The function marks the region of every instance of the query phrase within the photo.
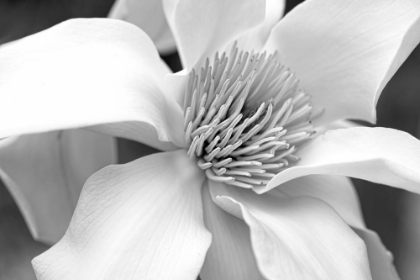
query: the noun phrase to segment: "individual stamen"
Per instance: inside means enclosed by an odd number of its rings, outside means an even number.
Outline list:
[[[278,154],[274,157],[265,160],[264,163],[269,163],[278,162],[286,156],[294,152],[296,147],[294,146],[289,149],[283,152]],[[287,165],[288,165],[288,163],[287,161],[283,162]]]
[[[242,118],[242,113],[235,118],[233,122],[231,122],[229,126],[223,130],[220,134],[221,137],[225,137],[229,132],[228,141],[232,135],[234,128],[237,124]]]
[[[228,147],[223,148],[223,149],[220,153],[216,155],[216,158],[226,157],[224,156],[229,155],[240,146],[242,145],[242,141],[240,140],[235,143],[235,144],[227,146]]]
[[[214,173],[218,176],[220,176],[226,173],[226,168],[222,168],[218,169],[213,167],[212,169]]]
[[[194,155],[194,153],[198,145],[199,140],[199,136],[196,136],[193,140],[192,144],[191,144],[189,149],[187,153],[191,159]]]
[[[287,159],[292,161],[296,161],[295,162],[300,160],[300,158],[295,155],[291,154],[290,154],[286,156]]]
[[[258,154],[256,153],[261,153],[265,151],[274,149],[274,151],[279,150],[277,149],[286,148],[286,150],[289,146],[289,144],[285,142],[281,141],[272,141],[260,146],[259,148],[249,152],[248,154],[251,155]]]
[[[205,112],[205,108],[203,107],[201,107],[197,116],[193,123],[193,129],[197,128],[198,125],[201,121],[202,117],[203,117]]]
[[[227,182],[234,181],[235,179],[234,177],[218,176],[211,170],[213,169],[206,169],[206,174],[209,179],[219,182]]]
[[[262,184],[261,180],[251,178],[240,176],[235,176],[235,181],[239,181],[254,185],[260,185]]]
[[[199,135],[203,133],[205,133],[212,127],[209,125],[205,125],[207,126],[202,126],[198,128],[194,131],[191,133],[191,137],[194,137]]]
[[[263,173],[259,174],[255,174],[254,176],[257,177],[272,178],[276,176],[276,174],[272,173]]]
[[[253,161],[234,161],[234,162],[227,164],[226,163],[226,167],[230,167],[245,166],[253,166],[251,165],[261,166],[262,164],[261,162]]]
[[[208,154],[205,156],[204,157],[205,160],[209,162],[220,152],[221,148],[217,147],[217,148],[213,150],[210,154]]]
[[[267,137],[259,140],[255,140],[253,137],[249,142],[248,140],[246,144],[249,145],[255,146],[259,146],[264,143],[267,142],[275,140],[277,138],[274,136],[270,136],[272,137]]]
[[[276,169],[284,167],[285,164],[283,163],[276,163],[274,164],[262,164],[261,166],[255,167],[248,167],[251,168],[258,168],[266,170],[275,169]]]
[[[306,104],[296,111],[291,114],[286,123],[287,126],[287,124],[291,125],[293,122],[293,121],[297,120],[306,116],[311,112],[312,108],[309,104]]]
[[[241,149],[239,149],[231,153],[231,156],[236,156],[234,157],[244,154],[246,154],[255,150],[257,150],[261,147],[257,145],[256,146],[252,145],[254,146],[248,146]]]
[[[225,147],[233,132],[233,128],[229,128],[231,129],[228,129],[226,135],[225,133],[224,137],[221,132],[221,136],[223,136],[223,138],[223,139],[219,145],[217,145],[218,147],[223,148]]]
[[[299,137],[304,136],[308,134],[308,132],[304,131],[300,132],[298,132],[293,134],[289,134],[283,137],[282,136],[282,140],[286,140],[286,141],[294,139]]]
[[[230,175],[245,176],[250,177],[251,175],[251,173],[249,172],[238,170],[228,170],[230,171],[226,171],[226,175]]]
[[[212,141],[205,149],[205,150],[208,154],[212,152],[210,151],[213,151],[214,148],[217,144],[220,138],[220,136],[216,136]]]
[[[197,163],[200,168],[204,170],[211,167],[213,164],[210,162],[204,161],[203,159],[199,159]]]
[[[246,184],[238,181],[234,181],[230,182],[226,182],[226,184],[235,186],[249,189],[253,187],[254,186],[250,184]]]
[[[203,68],[190,72],[183,104],[184,108],[184,122],[185,140],[189,147],[187,153],[190,158],[196,158],[199,168],[205,171],[206,176],[211,180],[243,188],[266,185],[275,175],[300,159],[296,154],[300,144],[312,138],[315,131],[312,124],[313,112],[310,102],[311,97],[299,88],[299,81],[291,71],[276,61],[276,54],[246,52],[238,50],[236,42],[229,55],[216,53],[213,60],[206,59]]]
[[[189,144],[191,143],[191,138],[192,126],[192,122],[189,122],[189,123],[185,132],[184,138],[186,143]]]
[[[259,154],[248,156],[240,156],[236,158],[239,160],[246,161],[255,160],[259,160],[268,159],[274,157],[274,154],[268,153],[270,154]]]
[[[247,167],[249,168],[234,168],[230,170],[233,171],[237,171],[246,172],[254,174],[264,173],[267,172],[263,169],[259,168],[253,168]]]
[[[219,168],[226,165],[231,162],[232,162],[232,158],[228,158],[226,159],[225,159],[221,161],[215,161],[217,160],[212,161],[212,165],[217,168]]]

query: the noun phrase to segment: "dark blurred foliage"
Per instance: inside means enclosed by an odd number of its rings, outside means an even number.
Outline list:
[[[82,17],[105,17],[114,0],[0,0],[0,44],[37,32],[69,18]],[[403,265],[402,250],[409,250],[411,245],[407,243],[406,234],[402,227],[407,209],[405,203],[408,197],[415,195],[398,189],[376,184],[361,180],[353,180],[358,191],[365,219],[368,227],[378,233],[386,247],[395,255],[395,263],[402,279],[413,279],[402,270]],[[420,47],[417,48],[402,66],[383,91],[377,107],[378,119],[376,126],[388,127],[405,131],[420,138]],[[6,279],[35,279],[33,275],[24,277],[25,273],[32,273],[29,262],[32,257],[44,251],[47,247],[32,240],[21,215],[10,195],[4,187],[0,187],[0,272],[0,276]],[[118,143],[120,163],[128,162],[141,156],[157,152],[155,149],[128,140],[120,139]],[[162,57],[173,71],[181,70],[181,64],[176,53]],[[287,12],[302,1],[296,0],[288,0],[286,8]]]
[[[19,210],[5,187],[0,183],[0,279],[5,280],[29,280],[36,279],[30,264],[32,258],[46,250],[48,246],[42,244],[34,241],[33,240]]]
[[[21,38],[28,35],[38,32],[70,18],[85,17],[106,17],[114,0],[0,0],[0,44]]]

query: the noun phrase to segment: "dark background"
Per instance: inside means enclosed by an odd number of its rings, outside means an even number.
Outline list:
[[[417,214],[420,208],[414,209],[413,205],[420,202],[420,198],[413,194],[397,189],[360,180],[354,180],[360,199],[367,226],[377,232],[388,249],[394,254],[396,267],[403,280],[410,280],[419,279],[419,275],[414,272],[420,261],[420,219]],[[79,17],[106,17],[114,0],[0,0],[0,44],[15,40],[42,30],[67,19]],[[377,107],[378,117],[377,126],[400,129],[420,138],[420,47],[417,47],[386,87],[382,94]],[[6,188],[0,183],[0,280],[24,280],[35,279],[30,262],[32,258],[48,248],[43,244],[33,241],[18,209]],[[126,140],[120,139],[118,143],[120,151],[119,158],[121,163],[127,162],[145,154],[154,152],[154,150],[137,143]],[[173,70],[178,72],[181,68],[177,53],[162,57]],[[293,7],[302,1],[288,0],[286,10],[290,11]]]

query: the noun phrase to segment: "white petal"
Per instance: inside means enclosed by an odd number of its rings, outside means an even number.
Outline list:
[[[265,188],[255,188],[258,193],[264,192],[292,179],[312,174],[334,174],[358,178],[415,192],[420,194],[420,141],[408,134],[394,129],[357,127],[353,128],[330,131],[310,142],[295,154],[301,158],[296,165],[290,167],[276,175]]]
[[[292,196],[290,197],[304,196],[308,196],[317,198],[329,204],[344,220],[348,224],[353,227],[353,229],[364,241],[366,245],[369,259],[370,268],[373,280],[398,280],[399,278],[394,267],[392,254],[384,247],[377,234],[367,229],[364,223],[360,206],[356,191],[352,183],[347,177],[332,175],[310,175],[286,182],[267,193],[279,197]]]
[[[264,22],[255,27],[239,37],[238,42],[238,48],[248,50],[248,51],[252,50],[259,51],[263,48],[272,29],[278,22],[283,16],[286,4],[286,0],[266,0],[266,6],[265,17]]]
[[[23,215],[33,236],[36,240],[51,244],[57,242],[64,234],[69,224],[83,185],[87,178],[95,172],[108,165],[116,163],[116,142],[112,137],[83,130],[70,130],[66,131],[45,133],[16,137],[13,142],[6,138],[0,142],[10,141],[7,143],[3,143],[0,148],[0,174],[5,184],[13,196]]]
[[[85,184],[77,207],[69,228],[64,237],[60,242],[45,253],[34,259],[33,263],[38,279],[146,279],[196,280],[204,260],[205,254],[210,244],[211,236],[205,228],[203,221],[201,194],[201,186],[204,179],[203,173],[186,155],[185,151],[179,150],[175,152],[161,153],[141,158],[128,164],[110,166],[94,174]]]
[[[342,129],[343,128],[363,127],[363,125],[358,124],[352,121],[346,120],[339,120],[325,124],[321,126],[316,126],[315,129],[318,136],[320,136],[324,134],[326,132],[330,130]]]
[[[153,41],[160,53],[168,53],[176,51],[176,45],[170,29],[167,22],[164,14],[161,0],[117,0],[112,7],[108,17],[123,20],[134,24],[142,29]]]
[[[354,228],[354,230],[364,241],[367,247],[368,257],[369,255],[370,268],[373,280],[398,280],[400,279],[393,264],[393,258],[392,254],[388,251],[382,243],[378,235],[374,232],[365,228]]]
[[[179,53],[184,66],[189,71],[193,68],[196,63],[200,64],[205,58],[223,49],[240,35],[244,33],[264,21],[265,13],[265,0],[257,0],[253,1],[249,0],[231,0],[227,1],[223,0],[164,0],[163,4],[166,15],[177,44]]]
[[[189,75],[186,68],[183,70],[176,73],[170,73],[165,76],[165,86],[166,94],[171,96],[177,101],[180,106],[183,106],[183,102]]]
[[[350,179],[344,176],[330,175],[309,175],[292,180],[284,183],[267,193],[269,194],[282,197],[285,195],[293,197],[304,196],[308,196],[317,198],[325,202],[334,208],[346,223],[354,227],[365,227],[365,225],[357,193]]]
[[[367,2],[363,0],[313,0],[304,2],[289,13],[273,30],[266,46],[267,50],[278,50],[281,62],[291,68],[301,80],[302,87],[313,96],[312,100],[314,107],[325,108],[325,113],[318,122],[326,122],[342,118],[364,119],[373,123],[376,119],[375,107],[381,92],[388,81],[420,41],[420,2],[416,0],[387,0]]]
[[[167,143],[160,144],[157,138],[166,142],[170,141],[179,146],[183,146],[182,127],[182,110],[174,100],[163,93],[163,78],[168,72],[167,67],[163,65],[151,40],[141,30],[130,24],[121,21],[108,19],[78,19],[67,21],[40,33],[30,36],[12,44],[0,47],[0,103],[4,105],[0,113],[0,137],[13,135],[89,126],[101,125],[98,129],[164,149],[170,148]],[[109,128],[103,125],[110,124]]]
[[[228,188],[220,185],[212,184],[210,189],[213,196],[217,196],[216,201],[223,209],[244,220],[250,228],[252,245],[261,273],[268,279],[320,279],[371,279],[367,257],[366,248],[362,241],[344,222],[331,207],[317,199],[307,197],[291,198],[279,198],[267,195],[257,195],[251,191],[237,188]]]
[[[249,227],[240,219],[227,213],[214,203],[210,195],[207,184],[203,189],[204,220],[206,227],[212,234],[212,243],[207,253],[206,258],[200,276],[202,280],[229,280],[236,279],[247,280],[245,279],[253,280],[264,279],[261,275],[257,267],[255,258],[251,247]]]

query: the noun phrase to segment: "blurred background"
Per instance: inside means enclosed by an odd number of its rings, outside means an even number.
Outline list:
[[[353,180],[358,192],[367,226],[378,233],[386,247],[393,253],[397,270],[403,280],[420,280],[420,196],[415,195],[398,189],[376,184],[361,180]],[[115,0],[0,0],[0,45],[43,30],[69,18],[88,17],[106,17]],[[420,139],[420,47],[417,47],[386,87],[382,94],[377,107],[378,118],[377,126],[393,128],[405,131]],[[46,250],[47,246],[33,240],[17,207],[4,185],[0,181],[0,280],[29,280],[36,279],[30,264],[31,259]],[[154,152],[153,149],[131,141],[120,139],[118,143],[119,151],[119,161],[123,163],[136,159],[138,156]],[[177,53],[161,56],[174,71],[181,70],[181,65]],[[302,1],[294,0],[287,0],[286,12],[290,10]]]

